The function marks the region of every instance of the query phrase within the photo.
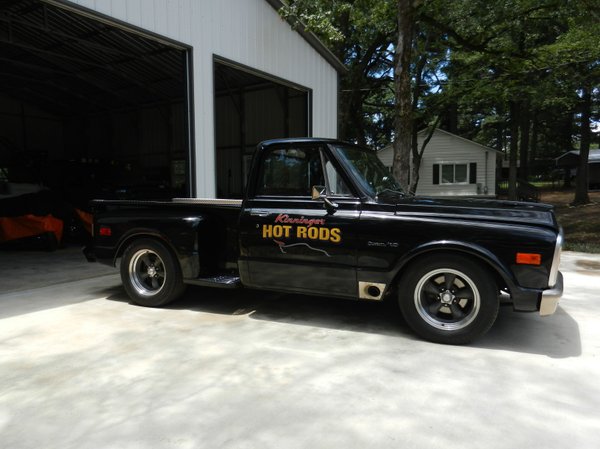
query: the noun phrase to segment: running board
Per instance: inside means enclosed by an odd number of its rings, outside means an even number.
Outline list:
[[[222,288],[238,288],[242,286],[239,276],[227,275],[216,275],[214,276],[202,277],[194,279],[184,279],[184,283],[193,285],[202,286]]]

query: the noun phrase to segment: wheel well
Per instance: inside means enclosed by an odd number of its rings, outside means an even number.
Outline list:
[[[499,271],[489,260],[484,257],[477,256],[470,252],[459,249],[434,249],[416,255],[405,261],[394,277],[392,285],[396,286],[400,280],[415,263],[419,263],[419,260],[434,256],[440,257],[446,255],[458,255],[477,263],[485,262],[485,269],[493,278],[499,290],[507,287],[506,283]]]
[[[127,237],[120,243],[114,257],[113,263],[116,267],[116,262],[118,258],[122,257],[125,250],[131,243],[137,240],[144,239],[148,239],[155,240],[166,246],[167,248],[172,254],[176,260],[179,260],[177,253],[172,246],[168,241],[158,234],[148,233],[142,233],[138,234],[134,234]]]

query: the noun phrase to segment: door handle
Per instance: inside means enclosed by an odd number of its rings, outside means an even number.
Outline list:
[[[250,216],[264,218],[269,216],[270,214],[270,212],[266,211],[257,211],[255,212],[254,211],[250,212]]]

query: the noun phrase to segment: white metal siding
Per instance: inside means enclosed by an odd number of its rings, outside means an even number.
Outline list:
[[[486,185],[488,189],[487,195],[495,195],[495,185],[496,151],[486,149],[478,144],[442,131],[436,131],[425,149],[419,172],[420,177],[417,189],[417,195],[434,196],[467,196],[477,195],[477,184],[481,184],[482,191]],[[475,184],[433,184],[433,164],[460,164],[477,163],[477,179]],[[378,152],[378,156],[386,166],[391,166],[393,161],[393,149],[391,145]],[[419,148],[422,144],[425,136],[418,134]],[[486,152],[487,154],[487,177],[486,174]]]
[[[321,137],[337,137],[337,72],[330,64],[280,17],[276,11],[264,0],[72,0],[72,2],[193,47],[196,165],[197,195],[203,197],[215,197],[215,163],[213,77],[213,55],[219,56],[303,86],[312,89],[312,117],[313,135]]]
[[[386,167],[391,167],[393,164],[393,145],[389,145],[384,148],[380,150],[377,154],[379,158],[383,163]]]

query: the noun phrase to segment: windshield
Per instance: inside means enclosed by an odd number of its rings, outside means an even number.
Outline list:
[[[342,146],[336,145],[333,148],[337,155],[350,169],[355,177],[361,185],[371,196],[375,197],[383,193],[389,192],[405,194],[397,181],[376,155],[375,152],[355,147]]]

